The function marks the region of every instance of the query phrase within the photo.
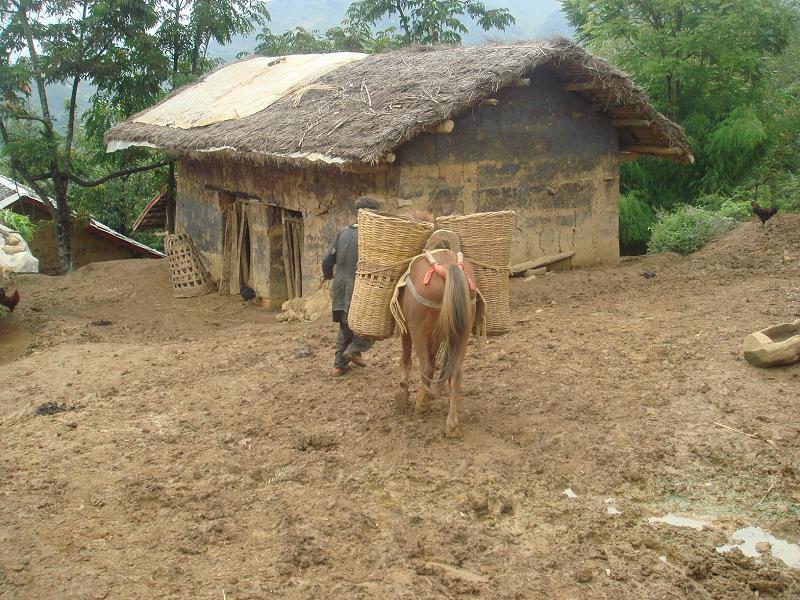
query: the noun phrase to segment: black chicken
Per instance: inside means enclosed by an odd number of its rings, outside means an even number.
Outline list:
[[[762,223],[762,228],[767,221],[779,211],[773,199],[773,201],[771,208],[762,207],[755,201],[751,202],[751,208],[753,213],[760,219]]]

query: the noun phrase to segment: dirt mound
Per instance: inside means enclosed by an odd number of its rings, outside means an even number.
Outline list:
[[[714,241],[696,253],[694,258],[705,263],[706,266],[721,265],[729,269],[746,269],[750,270],[763,269],[780,269],[784,263],[784,254],[788,253],[791,258],[797,258],[800,251],[800,214],[779,213],[763,226],[757,218],[742,224],[721,238]]]

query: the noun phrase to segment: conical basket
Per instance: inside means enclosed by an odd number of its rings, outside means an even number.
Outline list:
[[[407,268],[410,260],[422,252],[424,245],[434,229],[434,223],[367,210],[360,210],[358,216],[358,241],[359,257],[353,293],[348,318],[349,327],[359,336],[382,340],[391,336],[394,329],[394,320],[390,310],[390,304],[397,281]]]
[[[181,298],[199,296],[208,293],[214,289],[214,285],[207,270],[202,262],[190,236],[184,233],[166,235],[164,242],[165,252],[169,260],[172,282],[175,296]]]
[[[515,211],[500,211],[465,215],[453,215],[436,218],[437,229],[448,229],[458,234],[463,254],[473,265],[477,286],[486,301],[486,315],[487,335],[497,335],[510,332],[509,280],[511,243],[516,217]]]

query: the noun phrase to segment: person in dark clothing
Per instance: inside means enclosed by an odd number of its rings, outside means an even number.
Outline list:
[[[350,363],[360,366],[366,366],[362,354],[372,348],[372,342],[355,335],[348,325],[348,316],[355,280],[356,269],[358,260],[358,244],[357,225],[353,224],[338,231],[323,257],[322,263],[323,279],[333,279],[332,300],[333,321],[338,322],[340,327],[336,342],[336,351],[334,357],[333,376],[343,376],[349,369]],[[361,197],[354,203],[355,212],[361,209],[377,210],[380,206],[375,199],[368,197]]]

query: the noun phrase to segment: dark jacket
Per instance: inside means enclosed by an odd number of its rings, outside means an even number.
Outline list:
[[[322,262],[323,278],[328,279],[334,279],[332,290],[332,300],[333,320],[340,323],[349,311],[353,290],[358,259],[358,242],[357,229],[355,225],[350,225],[338,231],[325,254]]]

